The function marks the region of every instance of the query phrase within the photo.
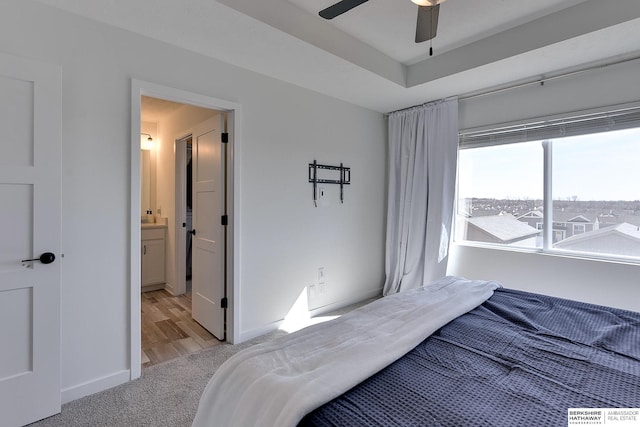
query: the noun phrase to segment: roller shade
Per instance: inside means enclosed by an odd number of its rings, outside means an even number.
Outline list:
[[[529,122],[496,127],[488,129],[460,131],[459,136],[459,149],[471,148],[549,139],[589,134],[640,127],[640,106],[614,109],[605,112],[601,112],[533,120]]]

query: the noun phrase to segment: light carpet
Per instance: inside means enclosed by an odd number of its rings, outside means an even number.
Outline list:
[[[62,413],[29,425],[35,427],[105,426],[113,427],[152,426],[157,427],[164,426],[171,427],[190,426],[195,415],[200,397],[207,383],[215,371],[224,361],[237,352],[252,345],[270,340],[287,333],[282,331],[276,331],[236,346],[225,343],[176,359],[144,369],[141,378],[101,392],[70,402],[62,406]]]
[[[223,343],[183,357],[152,366],[143,370],[141,378],[101,392],[64,404],[61,413],[29,425],[32,427],[69,427],[73,426],[92,427],[140,427],[144,426],[163,427],[174,427],[191,426],[203,390],[217,368],[232,355],[250,346],[284,336],[287,332],[277,330],[239,345]],[[339,316],[374,300],[374,298],[329,312],[323,316]]]

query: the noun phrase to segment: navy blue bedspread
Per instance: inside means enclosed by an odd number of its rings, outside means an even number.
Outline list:
[[[447,324],[402,358],[341,396],[313,411],[300,422],[301,426],[567,426],[567,408],[640,407],[640,314],[627,311],[508,289],[498,289],[493,296],[479,307]]]

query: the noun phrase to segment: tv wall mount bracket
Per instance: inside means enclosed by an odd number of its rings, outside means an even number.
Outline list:
[[[308,181],[313,184],[313,196],[314,206],[317,207],[318,193],[318,184],[335,184],[340,185],[340,203],[344,203],[344,185],[350,185],[350,168],[345,166],[341,163],[337,166],[319,164],[314,159],[313,163],[309,163],[308,174]],[[318,170],[323,171],[337,171],[338,175],[337,179],[328,179],[323,173],[323,178],[318,178]],[[331,172],[326,175],[336,174]]]

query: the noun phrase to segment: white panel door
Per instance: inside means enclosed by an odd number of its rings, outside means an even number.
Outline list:
[[[192,141],[193,224],[192,249],[192,317],[219,339],[225,339],[225,311],[220,304],[225,294],[224,271],[224,228],[221,224],[221,217],[224,212],[224,180],[225,176],[224,149],[221,139],[221,116],[217,113],[214,117],[197,126],[194,130]]]
[[[61,73],[59,68],[0,53],[0,323],[0,424],[7,427],[24,425],[60,412],[61,403],[60,372],[60,259],[61,207]],[[52,263],[21,261],[39,257],[44,253],[52,253],[56,258]]]

